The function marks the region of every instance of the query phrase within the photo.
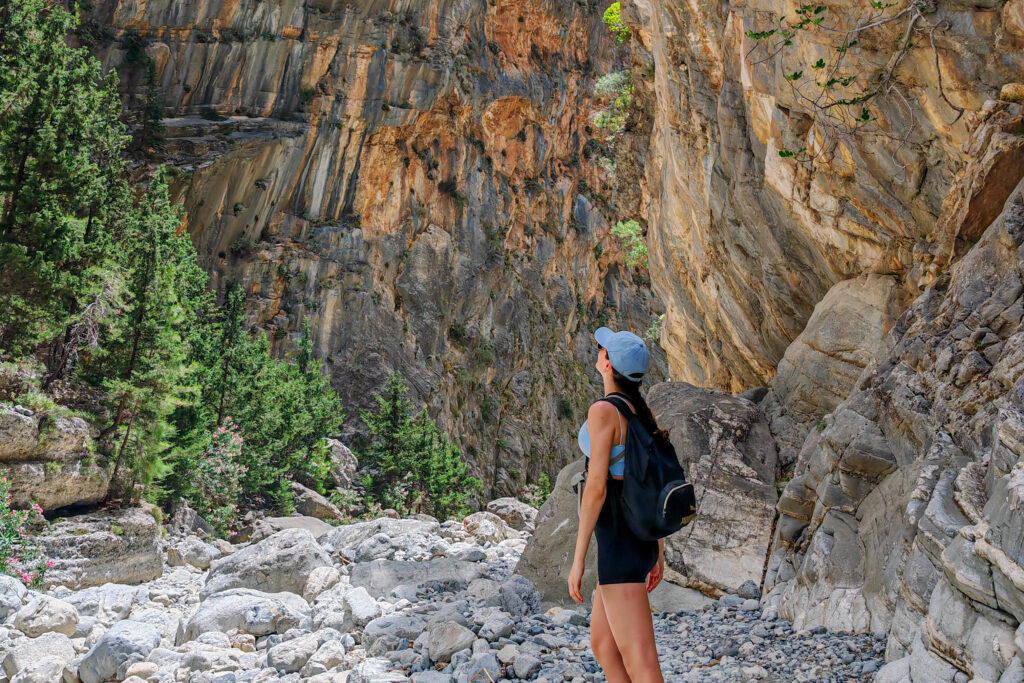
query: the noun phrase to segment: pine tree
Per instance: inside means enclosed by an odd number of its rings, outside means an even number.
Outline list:
[[[244,292],[238,286],[229,288],[223,307],[212,309],[194,348],[192,375],[198,388],[198,400],[175,411],[174,421],[181,435],[176,441],[184,451],[195,450],[195,444],[207,438],[210,431],[230,418],[239,428],[245,440],[239,460],[247,469],[240,484],[248,496],[249,505],[266,504],[287,508],[290,501],[289,481],[298,481],[321,491],[328,470],[325,438],[338,429],[344,419],[341,406],[324,373],[321,361],[313,357],[311,336],[307,324],[296,350],[290,357],[274,359],[266,335],[247,333]],[[172,472],[163,483],[170,496],[180,495],[183,484]]]
[[[388,377],[382,390],[374,396],[377,406],[376,412],[362,411],[361,418],[368,430],[369,444],[363,455],[362,461],[375,470],[375,493],[379,494],[383,488],[393,486],[407,471],[407,461],[408,444],[412,436],[411,413],[413,408],[410,400],[406,396],[408,388],[403,377],[398,372],[391,372]]]
[[[173,430],[167,419],[176,404],[183,400],[187,341],[192,334],[196,319],[195,311],[206,300],[205,285],[207,277],[197,264],[195,250],[187,233],[181,230],[182,215],[178,206],[172,205],[169,199],[165,172],[161,168],[151,180],[148,190],[138,205],[122,239],[121,267],[126,274],[130,310],[119,322],[115,336],[106,345],[93,370],[102,380],[112,409],[113,421],[100,434],[114,442],[113,494],[119,484],[125,490],[136,482],[148,483],[157,470],[160,454],[166,449]],[[131,474],[123,483],[119,476],[124,468]]]
[[[125,143],[124,128],[118,121],[120,106],[114,74],[104,78],[98,61],[90,57],[84,48],[71,48],[64,39],[77,24],[77,18],[61,6],[41,0],[8,0],[0,5],[0,141],[0,263],[0,307],[5,311],[0,326],[0,349],[17,355],[57,336],[80,310],[78,293],[91,288],[95,291],[109,247],[111,193],[117,194],[121,165],[118,157]]]
[[[378,407],[376,412],[364,411],[361,416],[369,431],[369,444],[362,454],[362,462],[369,466],[371,475],[367,493],[371,499],[384,505],[408,512],[425,512],[441,518],[466,513],[466,500],[479,489],[479,480],[469,476],[469,468],[447,433],[440,432],[425,407],[413,416],[411,402],[406,396],[408,388],[400,373],[391,373],[381,391],[375,397]]]

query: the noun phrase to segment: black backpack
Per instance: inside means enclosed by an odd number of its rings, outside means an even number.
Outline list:
[[[628,420],[624,453],[625,459],[622,495],[621,499],[625,520],[632,533],[641,539],[651,541],[665,537],[677,531],[695,518],[696,502],[692,484],[687,483],[683,469],[679,463],[673,445],[659,446],[639,419],[621,399],[609,396],[602,399],[613,404]]]

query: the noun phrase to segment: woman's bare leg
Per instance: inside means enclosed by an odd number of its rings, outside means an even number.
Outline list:
[[[631,683],[663,683],[654,637],[653,623],[645,583],[624,583],[603,585],[599,590],[609,627]]]
[[[595,594],[590,624],[591,646],[594,653],[605,674],[608,683],[631,683],[611,630],[604,603],[601,596],[601,586],[598,584]]]

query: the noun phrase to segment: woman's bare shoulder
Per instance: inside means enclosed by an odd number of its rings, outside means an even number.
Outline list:
[[[602,422],[612,420],[616,418],[617,410],[614,405],[606,401],[598,400],[591,405],[588,411],[588,420],[591,422]]]

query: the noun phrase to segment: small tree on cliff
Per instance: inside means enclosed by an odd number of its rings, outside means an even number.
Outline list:
[[[629,39],[630,35],[629,29],[623,22],[621,18],[621,7],[619,2],[614,2],[605,11],[603,17],[603,21],[618,42],[622,43]]]

